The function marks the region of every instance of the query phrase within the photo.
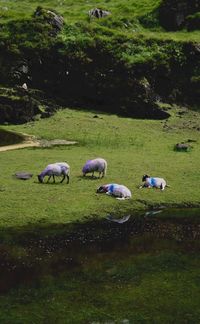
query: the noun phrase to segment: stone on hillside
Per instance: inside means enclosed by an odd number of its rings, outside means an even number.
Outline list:
[[[39,6],[38,6],[35,11],[33,16],[36,17],[34,18],[40,17],[44,19],[44,21],[48,22],[53,28],[55,33],[57,34],[58,32],[62,30],[64,24],[64,20],[63,17],[52,10],[45,9]]]
[[[111,15],[111,12],[97,8],[95,8],[90,10],[89,10],[88,14],[90,18],[92,17],[99,18],[103,18],[107,16]]]
[[[16,171],[15,176],[17,179],[26,180],[30,180],[28,179],[32,178],[33,174],[28,172],[17,172]]]
[[[175,146],[175,150],[178,151],[185,151],[186,152],[190,150],[191,148],[191,146],[189,144],[185,143],[177,143]]]

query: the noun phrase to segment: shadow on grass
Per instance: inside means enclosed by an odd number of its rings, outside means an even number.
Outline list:
[[[101,180],[105,178],[100,178],[96,176],[83,176],[81,175],[77,177],[79,180]]]

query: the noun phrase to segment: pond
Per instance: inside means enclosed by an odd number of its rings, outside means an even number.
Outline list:
[[[200,293],[199,289],[200,279],[200,209],[187,210],[173,210],[149,211],[145,213],[130,216],[117,217],[109,214],[107,219],[94,219],[79,223],[27,229],[20,233],[12,230],[6,232],[1,230],[0,259],[0,320],[5,319],[8,323],[44,322],[48,320],[53,323],[125,323],[169,323],[174,321],[179,323],[184,318],[186,323],[198,323]]]
[[[23,136],[13,132],[8,131],[1,129],[0,130],[0,146],[4,146],[8,145],[17,144],[23,142],[24,138]]]

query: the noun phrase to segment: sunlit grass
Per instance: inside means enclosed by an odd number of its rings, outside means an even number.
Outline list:
[[[51,8],[62,14],[67,24],[85,23],[86,24],[99,27],[102,26],[106,26],[111,29],[115,29],[115,33],[119,32],[130,37],[140,37],[139,33],[147,38],[180,41],[199,41],[199,31],[188,32],[186,31],[176,32],[164,32],[158,25],[150,29],[146,29],[139,23],[138,19],[155,11],[158,7],[161,1],[159,0],[147,0],[139,1],[135,0],[127,1],[112,0],[108,1],[97,1],[92,0],[88,2],[84,1],[57,0],[43,1],[28,1],[24,0],[20,1],[9,0],[11,1],[0,0],[1,17],[1,21],[4,22],[15,19],[30,18],[38,5],[42,6],[46,8]],[[99,7],[112,12],[112,16],[103,20],[93,20],[89,23],[88,16],[89,9]]]
[[[62,139],[79,141],[77,145],[68,147],[59,147],[42,149],[38,148],[3,152],[0,155],[0,160],[2,168],[0,189],[1,201],[1,216],[0,221],[3,226],[20,225],[39,222],[56,223],[63,223],[91,215],[105,216],[106,214],[115,210],[124,213],[129,210],[134,210],[142,207],[162,204],[169,205],[194,205],[199,203],[199,186],[194,184],[200,181],[198,174],[199,162],[199,144],[200,136],[197,130],[199,121],[199,113],[188,112],[181,118],[177,116],[178,111],[174,110],[169,121],[135,120],[128,118],[123,118],[113,115],[97,113],[99,118],[93,118],[96,113],[66,109],[56,113],[53,117],[22,125],[3,127],[23,132],[47,139]],[[70,184],[44,185],[38,184],[37,175],[48,164],[57,161],[67,161],[71,167],[71,179]],[[106,178],[93,180],[81,177],[82,166],[87,160],[99,156],[104,157],[108,162],[108,170]],[[132,200],[122,202],[103,195],[97,195],[96,190],[99,185],[111,182],[122,183],[131,189],[133,196]],[[145,172],[151,175],[164,177],[171,186],[163,192],[152,190],[139,190],[138,186],[141,182],[141,177]],[[193,149],[187,153],[179,153],[174,151],[174,145],[179,142],[185,141],[189,139],[196,141],[192,143]],[[31,180],[25,182],[11,178],[13,173],[24,170],[31,172],[35,175]]]

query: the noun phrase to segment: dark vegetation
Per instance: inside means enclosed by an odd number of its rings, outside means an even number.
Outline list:
[[[160,108],[159,102],[178,103],[195,107],[199,104],[200,68],[200,44],[194,41],[186,40],[165,39],[161,37],[154,37],[144,33],[133,32],[133,28],[139,29],[150,28],[160,28],[159,24],[168,30],[178,30],[185,27],[189,30],[199,29],[199,1],[180,0],[176,1],[167,0],[161,2],[160,6],[149,13],[130,20],[120,17],[111,16],[101,20],[93,21],[84,20],[71,23],[65,22],[61,16],[53,11],[38,7],[30,18],[11,20],[0,26],[0,83],[9,87],[21,86],[25,81],[30,89],[38,89],[43,92],[43,98],[48,97],[59,98],[58,104],[74,107],[86,107],[133,117],[163,119],[169,117],[168,113]],[[21,93],[20,99],[0,96],[1,122],[24,122],[32,119],[34,115],[40,113],[39,107],[43,106],[43,116],[45,116],[45,106],[41,101],[41,96],[32,96],[32,92],[28,89],[29,95]],[[28,112],[27,103],[30,109]]]
[[[199,278],[199,217],[179,218],[172,213],[171,218],[166,217],[164,222],[161,218],[151,217],[144,218],[140,215],[131,217],[128,222],[120,225],[106,220],[92,220],[81,223],[47,227],[38,226],[30,233],[30,227],[21,229],[20,233],[13,228],[1,230],[0,283],[0,316],[1,322],[12,323],[46,323],[48,318],[50,323],[110,323],[141,323],[146,322],[155,323],[182,323],[183,319],[187,322],[197,323],[199,318],[199,292],[198,288]]]
[[[88,250],[92,247],[93,255],[99,251],[112,251],[120,244],[120,249],[131,247],[130,240],[135,241],[136,247],[132,246],[132,253],[141,252],[141,243],[137,246],[137,240],[143,240],[144,250],[148,251],[151,247],[145,242],[145,236],[150,238],[150,243],[154,239],[171,240],[182,244],[182,249],[191,249],[191,242],[193,239],[192,252],[198,251],[199,247],[200,230],[198,217],[194,215],[189,220],[185,217],[170,219],[167,215],[165,220],[154,217],[150,218],[145,218],[140,214],[132,216],[128,222],[121,225],[111,222],[105,219],[101,220],[94,219],[80,223],[72,223],[69,225],[52,226],[38,226],[30,231],[25,227],[19,232],[12,228],[7,230],[7,233],[1,233],[1,240],[0,275],[0,294],[21,283],[28,283],[26,281],[44,276],[45,274],[58,275],[54,273],[56,266],[59,272],[66,272],[66,268],[74,270],[77,266],[80,270],[81,264],[80,260],[76,260]],[[120,277],[126,270],[119,270],[115,275]],[[19,259],[19,250],[24,250],[24,252]],[[159,267],[164,270],[165,266],[160,262]],[[61,259],[56,259],[59,253]],[[48,268],[45,266],[48,261]],[[18,254],[14,251],[18,249]],[[40,267],[40,271],[38,273],[38,267]],[[150,267],[147,271],[152,271]],[[12,236],[12,241],[9,240]]]
[[[159,10],[159,17],[160,23],[165,29],[170,30],[175,30],[173,31],[179,30],[183,28],[187,28],[189,30],[195,30],[200,28],[200,4],[199,0],[164,0],[161,4]]]

